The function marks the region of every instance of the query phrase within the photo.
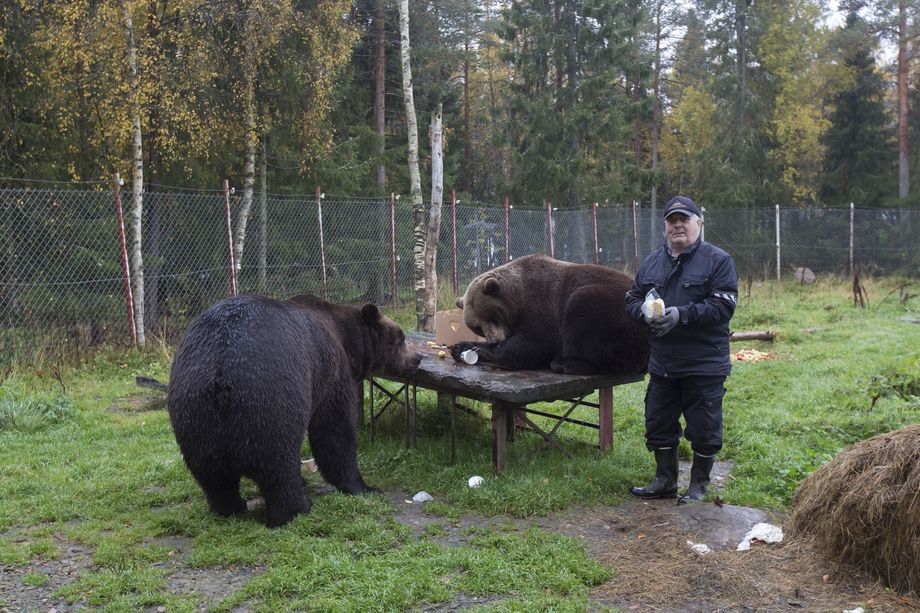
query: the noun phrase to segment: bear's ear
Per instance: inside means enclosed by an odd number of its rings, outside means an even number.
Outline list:
[[[362,308],[361,312],[363,321],[369,324],[377,323],[381,317],[380,311],[376,305],[372,304],[365,304]]]
[[[462,309],[464,308],[464,298],[462,297],[458,297],[455,302],[456,307]]]
[[[489,278],[485,283],[483,290],[485,294],[490,295],[497,295],[499,292],[499,284],[497,280],[493,278]]]

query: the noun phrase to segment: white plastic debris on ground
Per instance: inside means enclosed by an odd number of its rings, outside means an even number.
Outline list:
[[[864,609],[861,607],[857,607],[857,608],[842,611],[844,612],[842,613],[864,613]]]
[[[424,491],[420,491],[412,497],[413,502],[420,503],[428,502],[433,500],[433,497],[428,493]]]
[[[711,552],[711,548],[707,545],[703,543],[694,543],[690,540],[686,540],[688,547],[689,545],[690,550],[700,556],[705,555]]]
[[[768,543],[780,543],[783,539],[783,533],[781,528],[767,523],[756,523],[753,527],[745,536],[741,542],[737,547],[737,551],[742,551],[749,550],[752,542],[756,540]]]
[[[469,488],[475,488],[479,487],[484,483],[484,479],[480,476],[474,476],[469,478],[468,482]]]

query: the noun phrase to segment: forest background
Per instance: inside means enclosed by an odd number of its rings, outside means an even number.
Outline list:
[[[900,207],[920,205],[920,139],[908,140],[908,126],[920,126],[920,75],[911,61],[919,26],[917,0],[846,0],[830,22],[827,0],[692,0],[680,3],[646,0],[534,0],[511,2],[438,0],[409,2],[414,102],[418,111],[423,192],[430,189],[428,126],[432,113],[442,104],[444,132],[444,185],[467,201],[543,205],[571,208],[597,201],[651,203],[679,192],[692,195],[708,208],[814,204]],[[165,187],[219,188],[225,177],[235,186],[251,185],[261,171],[272,193],[311,193],[317,184],[330,194],[369,196],[409,192],[406,115],[403,97],[397,6],[385,0],[10,0],[0,8],[0,177],[76,181],[110,180],[114,171],[130,178],[136,152],[143,163],[143,192]],[[879,61],[882,44],[895,51]]]

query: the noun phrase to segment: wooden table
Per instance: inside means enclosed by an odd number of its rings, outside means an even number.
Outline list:
[[[613,388],[618,385],[644,380],[642,375],[620,376],[598,375],[587,376],[558,374],[548,370],[509,371],[478,364],[473,366],[455,362],[449,354],[444,358],[438,358],[438,348],[429,345],[430,337],[412,336],[406,341],[422,354],[423,358],[416,372],[409,377],[380,372],[370,378],[370,424],[372,441],[375,435],[375,420],[401,393],[405,393],[405,442],[407,446],[414,440],[414,405],[410,415],[409,388],[423,387],[438,392],[439,402],[449,404],[451,425],[452,463],[456,457],[456,438],[454,426],[455,400],[457,396],[491,403],[493,461],[496,472],[501,473],[505,467],[505,442],[513,439],[515,425],[530,428],[544,439],[534,455],[547,445],[552,445],[567,455],[571,455],[554,434],[560,425],[567,422],[598,429],[600,450],[606,450],[613,443]],[[571,406],[561,415],[552,414],[527,407],[531,403],[567,400]],[[571,418],[571,413],[579,406],[596,407],[599,412],[598,424]],[[532,421],[528,415],[539,415],[557,420],[555,426],[547,432]],[[383,388],[374,378],[392,380],[404,384],[396,393]],[[389,398],[380,411],[375,413],[374,389],[383,391]],[[595,391],[599,391],[599,401],[595,404],[584,399]]]

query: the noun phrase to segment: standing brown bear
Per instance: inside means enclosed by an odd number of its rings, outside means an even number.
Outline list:
[[[324,478],[344,493],[355,494],[373,490],[363,480],[357,464],[355,413],[357,406],[357,383],[373,371],[412,372],[420,363],[420,355],[406,346],[401,329],[370,303],[362,308],[332,304],[311,296],[297,296],[284,301],[258,296],[237,296],[217,302],[193,321],[177,350],[172,365],[167,402],[171,423],[185,462],[206,495],[211,510],[224,517],[247,510],[239,491],[241,476],[253,479],[265,500],[268,527],[277,527],[310,510],[312,504],[302,488],[300,451],[306,433],[318,467]]]
[[[480,275],[470,283],[464,296],[456,301],[463,310],[465,323],[476,334],[487,339],[488,343],[462,342],[451,347],[452,356],[459,361],[461,351],[476,347],[480,361],[509,369],[551,369],[556,372],[570,374],[638,374],[646,371],[649,352],[646,329],[627,314],[624,295],[632,286],[633,278],[619,271],[601,266],[568,263],[540,255],[527,255]]]

